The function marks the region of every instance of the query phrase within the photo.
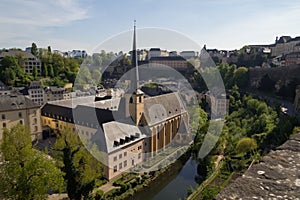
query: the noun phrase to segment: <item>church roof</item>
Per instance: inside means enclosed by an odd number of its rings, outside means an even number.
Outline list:
[[[145,98],[144,103],[144,115],[148,125],[149,126],[166,121],[168,119],[174,117],[183,113],[186,112],[178,93],[168,93],[170,94],[166,94],[147,98]]]

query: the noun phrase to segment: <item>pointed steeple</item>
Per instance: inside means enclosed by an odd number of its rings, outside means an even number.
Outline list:
[[[133,42],[132,59],[132,67],[135,68],[135,76],[132,84],[133,84],[132,86],[135,92],[139,87],[139,80],[138,63],[137,57],[136,42],[136,20],[134,20],[134,25]]]

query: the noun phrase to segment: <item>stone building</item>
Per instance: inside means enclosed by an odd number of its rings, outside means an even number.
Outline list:
[[[5,128],[9,129],[18,124],[24,125],[28,127],[30,131],[32,140],[36,140],[36,139],[40,138],[42,132],[41,123],[40,107],[29,99],[21,95],[4,95],[6,96],[1,96],[0,101],[0,114],[1,118],[0,129],[0,140],[2,139],[3,129]]]
[[[178,93],[172,93],[149,97],[140,90],[139,83],[139,76],[137,62],[135,35],[135,26],[134,28],[132,65],[135,70],[133,76],[131,87],[121,98],[106,98],[95,101],[95,97],[92,96],[46,103],[42,109],[42,125],[58,131],[68,128],[77,134],[87,142],[86,146],[94,146],[101,155],[101,160],[106,166],[104,169],[104,175],[107,179],[111,179],[134,167],[153,156],[159,151],[176,144],[185,143],[189,144],[192,140],[189,132],[188,119],[188,115]]]

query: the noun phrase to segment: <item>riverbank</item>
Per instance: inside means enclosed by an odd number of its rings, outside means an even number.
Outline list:
[[[145,197],[145,193],[150,190],[156,189],[163,188],[166,183],[170,182],[170,180],[174,179],[180,171],[191,156],[191,152],[192,151],[188,150],[173,163],[166,167],[156,171],[151,172],[147,174],[146,173],[140,176],[136,174],[135,177],[129,177],[129,181],[125,181],[123,182],[119,181],[118,183],[122,186],[119,188],[113,189],[102,196],[102,198],[106,200],[113,199],[122,199],[129,200],[142,199],[139,197]],[[124,176],[130,176],[129,174]]]

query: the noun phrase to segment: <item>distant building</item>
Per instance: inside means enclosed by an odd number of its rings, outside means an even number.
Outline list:
[[[176,51],[170,51],[169,54],[170,57],[177,56],[179,56],[178,52]]]
[[[182,51],[181,53],[180,51],[180,56],[186,59],[193,58],[193,57],[197,57],[198,56],[196,52],[194,51]]]
[[[173,57],[153,57],[149,60],[149,64],[159,64],[171,67],[175,69],[180,71],[181,70],[187,70],[188,66],[188,63],[183,57],[179,56]]]
[[[276,57],[282,55],[288,54],[292,52],[296,44],[298,44],[300,41],[300,37],[291,38],[290,36],[282,36],[278,39],[277,37],[275,43],[276,44],[271,45],[271,55],[272,57]]]
[[[28,89],[28,95],[31,100],[39,105],[43,105],[44,101],[44,91],[42,87],[40,82],[36,81],[32,81],[29,86]]]
[[[71,58],[83,58],[87,57],[87,54],[85,50],[73,50],[70,55]]]
[[[3,129],[5,128],[9,129],[19,123],[28,127],[30,131],[32,140],[38,139],[42,135],[40,135],[42,131],[41,124],[40,106],[36,104],[29,99],[22,95],[4,95],[6,96],[1,96],[0,101],[0,118],[1,116],[0,125],[0,140],[2,139]]]
[[[6,56],[12,56],[16,58],[19,56],[23,58],[24,60],[24,70],[26,74],[32,75],[34,67],[36,67],[38,76],[39,75],[41,75],[41,64],[38,58],[37,59],[34,55],[27,51],[15,50],[4,50],[0,55],[0,60],[1,60]]]
[[[211,117],[213,118],[226,117],[224,116],[228,113],[229,105],[229,98],[223,90],[223,92],[220,90],[213,88],[212,90],[207,92],[205,95],[206,101],[210,107],[211,109]]]
[[[148,53],[148,60],[149,60],[153,57],[161,57],[162,55],[162,50],[159,48],[151,48]]]

